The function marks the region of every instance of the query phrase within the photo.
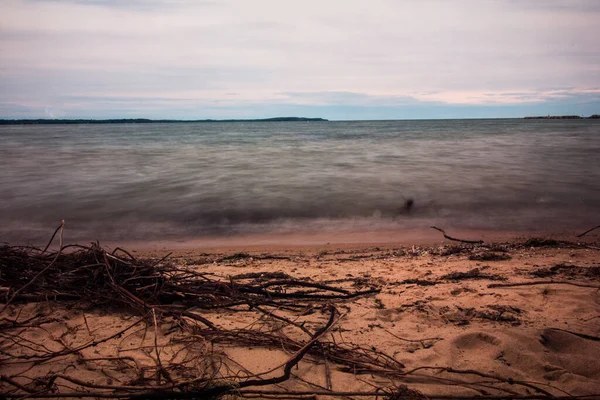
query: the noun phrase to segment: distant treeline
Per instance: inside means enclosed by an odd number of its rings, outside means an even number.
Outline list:
[[[221,122],[288,122],[307,121],[311,122],[320,121],[328,121],[327,119],[319,118],[289,117],[274,117],[276,118],[256,119],[233,119],[217,120],[213,119],[193,120],[172,120],[166,119],[156,120],[140,118],[134,119],[0,119],[0,125],[29,125],[34,124],[47,125],[70,124],[128,124],[151,123],[198,123]]]
[[[583,117],[575,115],[555,116],[528,116],[523,119],[600,119],[600,114],[595,114],[588,117]]]

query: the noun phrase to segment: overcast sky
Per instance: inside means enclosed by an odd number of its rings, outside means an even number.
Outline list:
[[[532,114],[600,114],[600,0],[187,0],[0,0],[0,118],[98,118],[131,117],[194,119],[211,118],[257,118],[277,116],[310,116],[334,119],[369,119],[519,117]]]

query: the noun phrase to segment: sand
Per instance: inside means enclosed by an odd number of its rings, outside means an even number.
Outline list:
[[[481,246],[460,245],[434,234],[411,243],[376,240],[362,242],[316,237],[289,242],[260,239],[245,245],[237,241],[138,245],[134,254],[150,257],[162,257],[171,249],[173,263],[226,278],[245,273],[281,272],[297,278],[333,282],[361,278],[365,286],[381,288],[379,293],[334,303],[339,312],[334,326],[321,339],[381,351],[394,358],[403,375],[369,374],[346,370],[334,362],[307,356],[295,369],[287,382],[255,389],[283,392],[288,391],[318,393],[317,398],[327,398],[326,392],[373,392],[377,389],[405,385],[427,396],[503,396],[514,397],[530,395],[582,396],[589,395],[600,399],[600,234],[598,230],[579,240],[580,245],[530,242],[525,238],[503,233]],[[4,381],[0,383],[0,393],[25,393],[15,385],[21,385],[31,392],[55,393],[82,390],[79,381],[87,383],[86,391],[101,393],[114,392],[115,386],[132,385],[145,366],[176,361],[195,365],[206,374],[214,373],[216,379],[247,376],[273,370],[262,377],[278,376],[293,353],[284,344],[268,348],[230,343],[215,343],[166,323],[147,327],[135,317],[112,309],[87,309],[81,304],[49,301],[11,305],[1,317],[22,320],[41,312],[49,319],[42,327],[23,327],[19,329],[20,346],[8,343],[4,334],[0,365]],[[236,311],[202,311],[202,315],[223,329],[263,326],[272,330],[277,323],[252,310]],[[124,331],[121,335],[46,363],[10,356],[77,348]],[[324,309],[301,314],[282,311],[278,314],[303,323],[312,333],[327,322],[328,314]],[[298,328],[285,334],[305,343],[310,338]],[[57,374],[50,392],[38,378]],[[210,362],[202,356],[208,354],[215,356]],[[168,377],[158,378],[168,386]],[[525,282],[526,286],[505,286]],[[161,349],[157,358],[155,344]],[[128,359],[113,360],[117,356]]]

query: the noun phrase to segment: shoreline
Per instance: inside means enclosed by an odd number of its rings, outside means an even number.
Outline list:
[[[302,250],[306,251],[332,248],[355,249],[378,247],[402,247],[414,245],[427,246],[458,244],[459,242],[447,239],[442,233],[431,228],[432,227],[400,230],[386,230],[343,232],[339,233],[329,232],[308,232],[277,234],[268,233],[264,234],[208,236],[203,237],[157,240],[107,241],[100,244],[109,247],[122,247],[143,253],[161,250],[174,251],[197,251],[208,252],[241,251],[245,250],[258,252]],[[600,230],[595,230],[582,237],[576,237],[590,228],[559,230],[540,229],[536,230],[460,229],[445,229],[446,234],[454,238],[489,243],[507,243],[534,238],[549,238],[562,241],[592,243],[600,239]]]

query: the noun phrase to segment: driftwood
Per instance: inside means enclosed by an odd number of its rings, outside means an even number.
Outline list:
[[[582,237],[591,232],[599,228],[600,228],[600,225],[599,225],[597,226],[596,226],[576,236],[579,237],[577,238]]]
[[[436,230],[442,233],[445,238],[449,240],[463,243],[472,244],[482,244],[485,243],[481,240],[467,240],[454,238],[446,234],[444,230],[435,226],[431,226],[431,228]]]
[[[500,288],[513,287],[526,286],[545,285],[560,284],[569,285],[588,288],[600,289],[600,285],[596,285],[567,281],[529,281],[527,282],[505,283],[489,284],[487,288]]]

